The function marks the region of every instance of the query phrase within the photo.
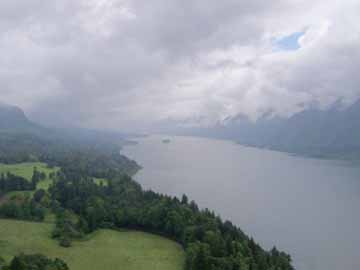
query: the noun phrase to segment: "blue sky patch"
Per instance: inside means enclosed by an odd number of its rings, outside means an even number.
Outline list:
[[[300,47],[299,42],[299,38],[305,34],[305,32],[301,31],[303,32],[296,32],[282,38],[274,41],[274,46],[279,50],[285,50],[289,51],[294,50],[298,50]]]

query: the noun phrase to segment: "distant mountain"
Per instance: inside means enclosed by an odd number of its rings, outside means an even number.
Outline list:
[[[0,104],[0,163],[16,163],[32,161],[41,161],[53,165],[59,166],[74,159],[77,162],[81,163],[80,159],[91,160],[91,166],[90,171],[102,166],[108,168],[101,173],[105,173],[114,170],[129,174],[135,173],[140,167],[135,162],[120,154],[120,147],[128,142],[121,133],[91,130],[77,128],[69,129],[59,129],[43,127],[29,120],[21,109],[17,107],[3,104]]]
[[[41,138],[63,141],[64,142],[70,142],[78,144],[114,144],[121,145],[126,143],[127,135],[117,132],[104,131],[79,128],[52,128],[44,127],[28,119],[24,112],[21,108],[3,103],[0,103],[0,133],[13,133],[20,134],[18,133],[35,135]]]
[[[19,152],[34,153],[38,156],[45,153],[52,154],[51,152],[60,152],[69,150],[73,151],[78,150],[94,150],[98,153],[103,153],[107,154],[115,152],[116,157],[122,146],[127,144],[131,144],[126,134],[115,132],[77,128],[50,128],[42,126],[29,120],[21,108],[14,106],[0,103],[0,160],[6,161],[7,159],[14,160],[10,158],[9,145],[13,145],[12,151],[15,156],[21,160],[28,160],[29,154],[20,155]],[[131,164],[127,167],[136,167],[126,158],[122,156],[118,159],[125,164]],[[17,152],[13,150],[18,146]]]
[[[245,145],[265,148],[298,154],[329,158],[360,159],[360,100],[347,108],[342,108],[336,104],[327,110],[322,110],[314,108],[308,109],[294,115],[289,118],[271,117],[265,115],[255,122],[251,121],[245,116],[239,115],[238,117],[227,119],[226,123],[220,123],[214,126],[205,128],[183,128],[170,131],[180,135],[192,135],[232,140]]]
[[[28,119],[23,111],[19,108],[18,107],[0,103],[0,130],[5,131],[3,130],[10,131],[35,131],[39,126],[35,124]]]

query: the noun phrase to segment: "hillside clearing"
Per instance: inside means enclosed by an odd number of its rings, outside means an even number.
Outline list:
[[[128,231],[119,232],[110,230],[100,230],[90,235],[87,241],[73,241],[73,247],[67,249],[59,246],[57,242],[50,238],[51,231],[53,225],[44,223],[38,223],[0,219],[0,252],[5,259],[9,261],[11,257],[22,252],[26,254],[39,253],[55,258],[56,257],[60,258],[67,262],[71,270],[114,270],[118,269],[125,270],[182,270],[184,263],[184,255],[181,247],[173,241],[154,235],[142,232]]]
[[[53,181],[49,178],[49,174],[58,171],[59,169],[58,167],[50,168],[45,163],[37,162],[28,162],[30,163],[9,164],[11,165],[5,164],[0,164],[0,174],[9,172],[16,175],[23,177],[30,181],[32,177],[34,168],[36,167],[38,171],[43,172],[44,172],[47,176],[45,180],[41,181],[37,184],[37,189],[43,189],[47,190]]]

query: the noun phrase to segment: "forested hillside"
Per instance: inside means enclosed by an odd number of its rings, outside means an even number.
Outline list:
[[[72,164],[76,163],[92,174],[100,177],[108,172],[101,170],[99,164],[106,164],[106,167],[124,173],[133,174],[139,169],[138,165],[124,156],[120,155],[120,147],[125,141],[121,135],[109,133],[78,129],[52,129],[43,127],[34,123],[27,119],[23,111],[19,108],[6,105],[0,105],[0,163],[13,163],[38,161],[45,162],[52,166],[64,166],[64,164]]]

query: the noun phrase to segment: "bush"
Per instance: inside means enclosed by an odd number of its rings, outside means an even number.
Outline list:
[[[63,239],[62,237],[59,243],[60,245],[61,246],[65,248],[67,248],[71,247],[72,244],[70,239],[68,238],[70,237],[63,237]]]
[[[4,269],[3,268],[5,265],[5,261],[1,256],[0,259],[0,269]]]
[[[33,198],[35,202],[40,203],[46,194],[45,190],[41,189],[38,190],[34,193]]]
[[[31,255],[27,255],[21,254],[21,255],[14,257],[9,266],[4,269],[19,270],[69,270],[68,265],[67,267],[66,263],[59,259],[52,260],[44,256],[39,254]]]

